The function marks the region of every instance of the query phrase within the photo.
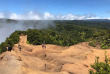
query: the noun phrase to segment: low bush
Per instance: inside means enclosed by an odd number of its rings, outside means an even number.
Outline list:
[[[27,41],[27,44],[29,44],[29,41]]]
[[[90,41],[92,42],[89,42],[89,46],[97,47],[96,46],[96,45],[94,41]]]
[[[105,53],[105,61],[103,62],[99,62],[99,57],[96,57],[95,63],[92,65],[90,66],[96,71],[94,71],[90,69],[89,72],[91,74],[110,74],[110,60]]]

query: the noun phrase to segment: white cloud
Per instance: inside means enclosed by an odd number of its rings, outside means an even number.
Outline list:
[[[45,12],[44,14],[44,18],[42,19],[47,20],[54,20],[55,16],[54,15],[49,13],[50,12]]]
[[[32,11],[30,11],[30,12],[24,15],[24,19],[37,20],[41,20],[41,18],[39,14],[35,13]]]
[[[0,13],[0,18],[5,18],[4,14],[2,13]]]
[[[20,19],[19,15],[18,15],[14,13],[13,13],[9,15],[9,18],[12,19]]]
[[[66,14],[68,15],[64,15],[63,18],[63,19],[68,20],[74,20],[76,17],[75,16],[71,14]]]
[[[42,14],[31,11],[30,12],[23,14],[9,13],[5,15],[4,13],[0,13],[0,18],[6,18],[20,20],[20,19],[23,20],[78,20],[91,19],[100,19],[100,17],[96,17],[98,16],[92,14],[80,15],[76,15],[69,13],[70,14],[60,15],[55,15],[48,12],[45,12]],[[109,17],[108,19],[110,19]]]
[[[88,17],[90,18],[86,18],[89,19],[102,19],[99,17]]]
[[[109,19],[110,21],[110,18],[106,18]]]

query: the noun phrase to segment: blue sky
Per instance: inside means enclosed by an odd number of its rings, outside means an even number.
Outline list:
[[[0,0],[0,12],[5,13],[7,12],[10,13],[8,12],[12,13],[21,14],[31,11],[39,13],[43,13],[42,14],[45,12],[48,12],[54,15],[58,15],[59,14],[64,15],[69,14],[78,15],[82,16],[80,15],[86,15],[90,14],[95,15],[98,17],[102,18],[107,17],[105,18],[110,18],[110,0]]]

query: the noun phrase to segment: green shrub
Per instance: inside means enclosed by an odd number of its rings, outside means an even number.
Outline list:
[[[110,47],[105,43],[101,43],[101,47],[102,49],[106,49]]]
[[[2,50],[0,47],[0,54]]]
[[[109,60],[106,54],[105,55],[105,61],[103,62],[99,62],[99,57],[97,57],[94,64],[90,66],[94,69],[95,69],[95,73],[94,71],[90,69],[89,72],[91,74],[110,74],[110,58]]]
[[[107,45],[110,46],[110,43]]]
[[[89,46],[91,46],[96,47],[96,46],[95,42],[91,41],[93,42],[89,42]]]
[[[108,49],[109,48],[108,45],[105,45],[100,47],[103,49]]]
[[[29,41],[27,41],[27,44],[29,44]]]

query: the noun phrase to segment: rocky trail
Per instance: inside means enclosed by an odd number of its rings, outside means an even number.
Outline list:
[[[15,44],[12,51],[10,53],[9,51],[5,52],[0,55],[0,74],[87,74],[89,73],[88,70],[91,69],[90,64],[93,64],[95,61],[95,57],[97,56],[101,57],[99,59],[100,61],[104,61],[105,56],[104,54],[106,50],[108,57],[110,53],[110,50],[108,49],[104,50],[96,48],[95,48],[88,46],[88,42],[81,43],[68,47],[64,47],[56,45],[48,44],[46,44],[47,49],[42,49],[42,46],[40,45],[36,45],[36,46],[25,43],[27,42],[27,36],[20,36],[20,39],[19,44],[21,45],[22,49],[23,50],[19,51],[18,46],[18,44]]]

